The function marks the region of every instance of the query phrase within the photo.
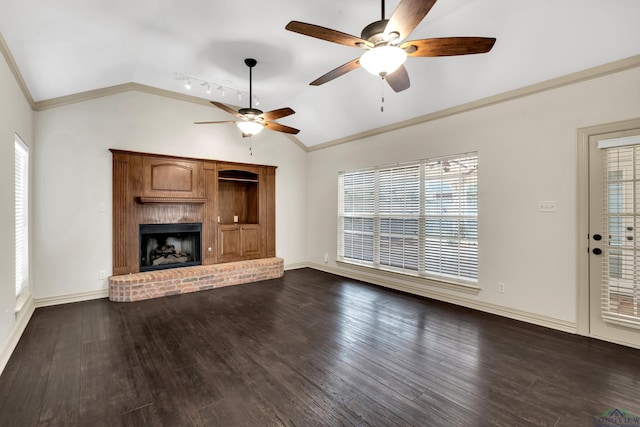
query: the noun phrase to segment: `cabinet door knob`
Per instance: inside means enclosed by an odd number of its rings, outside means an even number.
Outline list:
[[[207,251],[208,249],[208,252],[212,252],[212,247],[208,247]]]

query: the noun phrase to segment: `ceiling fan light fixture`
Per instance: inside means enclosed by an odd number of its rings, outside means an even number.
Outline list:
[[[360,57],[360,65],[372,74],[383,77],[394,72],[396,70],[407,60],[407,53],[402,49],[396,46],[388,45],[384,46],[378,46],[367,51]]]
[[[257,134],[261,132],[265,127],[261,124],[256,122],[250,121],[241,121],[237,123],[238,128],[243,132],[241,133],[252,136]]]

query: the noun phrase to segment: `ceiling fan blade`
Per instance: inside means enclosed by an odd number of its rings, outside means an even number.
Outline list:
[[[194,122],[194,124],[228,124],[237,123],[234,121],[205,121],[201,122]]]
[[[282,132],[292,134],[296,134],[300,132],[300,130],[287,126],[278,123],[265,121],[265,122],[261,123],[268,129],[274,131]]]
[[[315,86],[321,85],[343,75],[360,67],[360,59],[359,57],[351,61],[338,67],[322,76],[310,83],[310,85]]]
[[[410,82],[408,73],[403,64],[397,70],[390,74],[384,77],[385,79],[393,90],[396,92],[400,92],[410,87]]]
[[[436,0],[402,0],[393,12],[385,29],[386,34],[397,32],[399,36],[398,40],[405,40],[409,35],[420,23],[435,4]]]
[[[297,21],[291,21],[286,25],[285,29],[293,32],[335,43],[359,48],[364,46],[373,47],[371,43],[358,37],[345,33],[319,26],[312,24],[305,23]]]
[[[288,107],[284,107],[286,108],[282,108],[275,110],[269,111],[262,114],[261,117],[265,120],[274,120],[294,114],[296,114],[294,110]]]
[[[448,37],[444,38],[436,38],[416,40],[404,42],[400,47],[406,51],[408,56],[413,57],[426,57],[449,56],[463,55],[485,53],[491,50],[496,40],[495,38],[473,37]]]
[[[210,101],[210,103],[236,117],[241,118],[243,116],[236,111],[228,107],[224,104],[214,101]]]

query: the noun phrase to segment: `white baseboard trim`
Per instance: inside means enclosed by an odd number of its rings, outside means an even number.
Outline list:
[[[38,298],[34,300],[36,308],[84,301],[105,298],[109,296],[107,288],[103,290],[83,292],[58,296]]]
[[[13,329],[7,341],[0,350],[0,374],[3,372],[25,329],[35,310],[34,298],[29,297],[25,302],[17,316]]]
[[[299,263],[289,264],[285,265],[284,268],[285,271],[309,267],[309,264],[305,262],[301,263]]]
[[[621,340],[617,340],[595,334],[590,334],[589,337],[592,338],[611,343],[620,345],[637,349],[640,349],[640,345],[636,343],[632,343]]]
[[[307,266],[311,268],[345,277],[370,283],[413,294],[426,297],[480,311],[561,331],[576,334],[576,323],[507,307],[467,298],[463,296],[453,295],[440,292],[427,288],[397,281],[385,276],[364,273],[343,268],[335,267],[314,263],[308,263]]]

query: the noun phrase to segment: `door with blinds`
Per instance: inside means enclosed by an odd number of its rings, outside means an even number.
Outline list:
[[[590,336],[640,347],[640,128],[628,131],[590,136],[589,143],[589,320]]]

